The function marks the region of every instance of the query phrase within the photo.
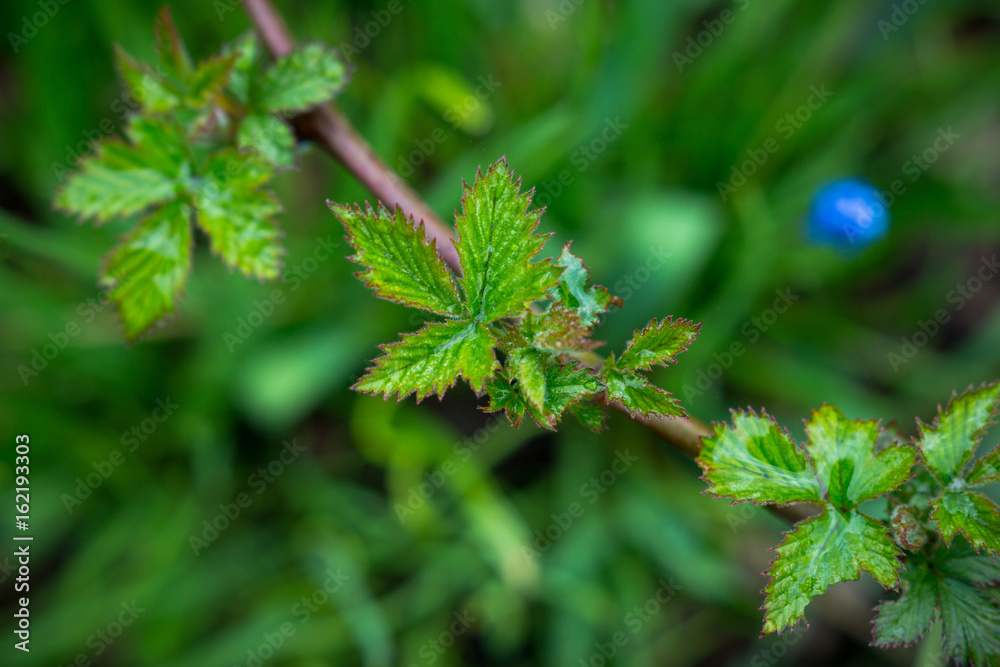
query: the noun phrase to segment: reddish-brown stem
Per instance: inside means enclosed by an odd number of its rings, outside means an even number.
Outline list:
[[[314,140],[347,168],[380,201],[389,207],[398,206],[416,221],[423,221],[428,236],[436,240],[439,252],[449,264],[455,267],[459,265],[458,255],[452,242],[451,227],[445,224],[423,200],[388,166],[379,157],[336,106],[330,103],[295,118],[293,122],[300,137]],[[244,5],[268,51],[276,58],[286,55],[294,46],[294,40],[281,17],[268,0],[245,0]]]

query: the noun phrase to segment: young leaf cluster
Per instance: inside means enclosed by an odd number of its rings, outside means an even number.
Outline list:
[[[1000,509],[980,488],[1000,479],[1000,446],[974,461],[986,429],[1000,406],[1000,384],[994,383],[953,398],[931,426],[920,424],[920,434],[912,443],[900,444],[892,431],[872,421],[848,420],[837,407],[823,406],[806,424],[807,442],[799,445],[767,413],[734,412],[732,425],[718,424],[712,436],[704,438],[699,460],[711,493],[745,503],[770,504],[810,503],[820,507],[822,512],[797,524],[777,548],[765,592],[763,634],[796,626],[810,600],[838,581],[857,579],[863,569],[888,589],[902,586],[900,598],[880,604],[873,626],[875,647],[907,645],[918,641],[938,618],[942,622],[944,654],[956,665],[1000,665],[1000,568],[995,559],[1000,553]],[[861,511],[859,504],[883,495],[889,500],[888,521],[881,521]]]
[[[684,320],[663,319],[636,333],[619,358],[612,356],[598,369],[579,362],[601,344],[591,339],[592,329],[612,305],[621,303],[603,287],[590,285],[588,269],[567,244],[555,260],[538,258],[547,237],[535,233],[542,211],[529,209],[533,192],[523,192],[503,158],[475,178],[474,186],[464,185],[461,213],[457,215],[455,244],[461,271],[456,277],[427,238],[423,224],[416,226],[398,209],[391,213],[383,207],[331,205],[357,253],[351,259],[366,268],[357,275],[382,298],[422,310],[438,319],[382,348],[384,353],[354,387],[359,391],[403,398],[415,393],[418,401],[431,394],[441,396],[461,378],[478,394],[489,396],[487,411],[505,411],[512,424],[519,425],[526,414],[543,427],[554,428],[567,410],[595,432],[603,429],[608,402],[619,404],[633,414],[648,416],[681,416],[684,412],[674,397],[650,382],[643,373],[672,362],[698,334],[698,326]]]
[[[136,109],[127,119],[123,138],[109,137],[98,142],[93,154],[83,159],[55,196],[55,204],[60,210],[100,224],[116,218],[136,218],[136,225],[107,256],[99,281],[119,309],[127,338],[134,339],[175,309],[191,271],[193,224],[207,235],[212,250],[229,268],[265,281],[279,277],[283,252],[275,216],[282,210],[273,192],[266,188],[278,171],[295,165],[296,141],[286,117],[334,96],[346,80],[344,67],[330,51],[311,44],[269,65],[263,61],[256,38],[249,34],[202,63],[193,62],[166,9],[159,15],[155,31],[157,59],[155,65],[139,62],[118,46],[115,53],[119,74]]]

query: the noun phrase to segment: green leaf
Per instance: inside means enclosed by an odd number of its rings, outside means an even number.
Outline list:
[[[900,445],[889,446],[875,455],[875,446],[880,430],[877,421],[849,421],[836,406],[824,406],[815,412],[805,428],[809,438],[806,449],[815,467],[821,484],[827,487],[827,498],[837,508],[846,509],[897,488],[910,477],[910,471],[916,460],[916,451],[911,447]]]
[[[116,217],[126,217],[140,212],[152,206],[175,198],[185,164],[183,139],[176,127],[164,121],[152,119],[137,119],[130,126],[128,132],[132,144],[113,138],[99,142],[95,154],[83,160],[79,170],[73,173],[56,196],[55,203],[59,209],[86,219],[93,219],[100,223]]]
[[[611,359],[601,372],[607,387],[607,399],[624,407],[632,416],[653,417],[684,417],[684,412],[676,398],[669,393],[652,384],[645,378],[636,374],[619,372],[615,369]]]
[[[1000,562],[988,556],[978,554],[966,540],[956,539],[948,549],[939,549],[938,554],[935,558],[935,569],[940,573],[958,578],[977,586],[992,586],[1000,583]]]
[[[975,586],[996,582],[998,565],[989,558],[975,555],[965,542],[957,542],[949,549],[940,548],[930,563],[918,557],[910,560],[902,573],[903,591],[897,600],[884,602],[878,606],[873,628],[874,647],[887,648],[916,643],[936,620],[941,618],[943,648],[946,656],[961,665],[995,665],[1000,658],[1000,608],[986,593],[996,589],[980,590]]]
[[[110,288],[109,299],[116,303],[122,318],[127,339],[133,340],[167,314],[172,313],[190,273],[191,255],[190,206],[175,200],[160,208],[145,219],[114,248],[108,257],[101,284]]]
[[[771,579],[766,588],[764,634],[781,630],[787,626],[792,626],[804,616],[805,607],[812,598],[825,592],[829,586],[842,581],[859,579],[862,570],[869,572],[884,587],[894,587],[898,581],[898,557],[902,555],[879,522],[858,512],[850,512],[846,517],[835,511],[827,510],[822,514],[798,523],[776,550],[778,555],[768,573]]]
[[[1000,445],[977,461],[967,480],[970,485],[980,485],[1000,481]]]
[[[554,429],[566,410],[601,391],[602,387],[598,378],[588,369],[556,364],[545,369],[543,406],[540,408],[526,397],[527,391],[520,381],[515,386],[500,380],[490,383],[488,388],[491,400],[487,411],[492,412],[506,408],[509,419],[514,426],[519,425],[525,412],[531,415],[534,421],[543,428]],[[594,415],[588,417],[593,421]]]
[[[140,104],[143,109],[157,113],[164,113],[178,106],[181,101],[181,94],[165,80],[164,76],[153,70],[150,66],[135,59],[126,52],[122,47],[114,45],[114,53],[117,69],[126,89],[134,100]]]
[[[873,623],[873,645],[882,648],[890,648],[914,644],[924,636],[936,618],[939,601],[938,579],[928,567],[921,563],[910,563],[901,571],[902,593],[898,600],[882,602],[876,609],[876,617]]]
[[[234,98],[243,105],[249,107],[257,92],[257,87],[261,73],[260,68],[261,64],[259,43],[254,32],[250,31],[228,45],[223,50],[223,55],[235,55],[233,67],[230,73],[228,84],[228,89]]]
[[[1000,509],[988,498],[978,493],[958,490],[946,490],[939,498],[932,502],[933,510],[930,517],[938,523],[938,531],[949,545],[956,535],[961,534],[978,550],[985,547],[995,554],[1000,553]]]
[[[376,211],[369,206],[364,210],[357,207],[330,204],[331,208],[347,229],[349,241],[357,251],[351,260],[366,267],[358,276],[369,286],[374,288],[376,296],[417,308],[452,317],[462,316],[463,309],[452,275],[438,252],[434,241],[428,243],[423,223],[417,226],[397,207],[393,215],[380,205]]]
[[[795,502],[822,502],[822,490],[806,456],[785,431],[765,412],[759,416],[751,412],[733,412],[733,425],[718,424],[713,436],[703,438],[698,462],[704,471],[711,493],[741,501],[784,505]]]
[[[211,156],[205,168],[207,178],[196,193],[197,222],[209,237],[213,252],[221,257],[227,267],[239,269],[245,276],[272,280],[280,275],[281,259],[284,251],[278,241],[280,233],[272,218],[282,210],[273,193],[259,188],[274,175],[270,165],[257,156],[241,154],[234,149],[226,149]]]
[[[973,586],[958,579],[947,577],[939,580],[939,600],[942,623],[943,647],[946,654],[956,660],[958,664],[979,666],[1000,664],[1000,607]]]
[[[509,352],[505,368],[512,380],[517,380],[519,391],[536,411],[544,411],[546,406],[546,372],[545,357],[538,351],[527,347]]]
[[[946,486],[955,478],[961,476],[962,470],[973,454],[987,427],[992,423],[1000,396],[1000,382],[974,389],[970,389],[960,397],[953,396],[947,408],[942,410],[932,426],[920,424],[921,436],[918,443],[924,460]]]
[[[673,321],[670,316],[658,323],[655,319],[643,330],[636,332],[623,354],[615,363],[615,367],[622,371],[650,370],[655,364],[665,366],[675,361],[677,355],[687,349],[687,345],[693,342],[698,334],[700,326],[683,319]]]
[[[512,426],[516,428],[520,425],[528,408],[528,404],[522,393],[499,374],[487,381],[486,389],[489,397],[489,404],[483,410],[490,413],[504,410]]]
[[[464,378],[478,395],[485,388],[486,382],[500,368],[493,351],[496,339],[483,324],[465,322],[430,323],[416,333],[404,335],[400,342],[381,347],[385,353],[353,388],[371,394],[383,393],[386,398],[397,392],[400,400],[415,392],[418,402],[431,393],[443,396],[459,376]]]
[[[130,155],[141,166],[155,169],[178,183],[179,189],[188,187],[193,158],[183,127],[176,121],[167,117],[132,116],[126,128],[125,135],[130,143]],[[122,161],[126,161],[126,156],[119,156]],[[113,145],[108,147],[109,152]]]
[[[610,305],[616,302],[620,305],[620,299],[611,296],[603,286],[588,287],[589,279],[589,271],[581,259],[572,254],[570,247],[571,243],[567,243],[554,264],[563,268],[558,284],[552,291],[553,297],[561,301],[576,314],[585,327],[591,327],[597,322],[599,315],[607,311]]]
[[[590,339],[590,328],[584,325],[578,314],[561,303],[556,303],[543,313],[527,312],[522,321],[522,330],[530,339],[530,344],[537,349],[559,354],[571,352],[593,350],[603,344]]]
[[[580,422],[584,426],[595,433],[602,433],[606,427],[608,412],[604,404],[596,400],[584,399],[575,403],[568,408],[568,411],[576,417]]]
[[[251,151],[255,152],[270,163],[280,168],[290,168],[295,166],[296,156],[296,140],[292,129],[287,122],[271,114],[249,114],[240,125],[237,138],[237,145],[243,151]]]
[[[538,223],[540,211],[526,212],[531,200],[531,192],[519,193],[520,181],[514,182],[505,160],[501,159],[489,168],[485,176],[479,170],[474,186],[465,185],[462,203],[462,214],[457,217],[458,240],[456,244],[463,274],[460,280],[472,313],[477,320],[486,322],[521,313],[532,301],[544,299],[547,291],[558,281],[558,271],[547,262],[532,263],[548,237],[531,235]]]
[[[175,111],[188,112],[180,119],[193,123],[199,116],[189,112],[207,107],[216,101],[228,81],[235,59],[234,55],[211,58],[182,74],[172,69],[164,70],[162,64],[159,71],[133,58],[120,47],[115,45],[115,57],[120,76],[132,97],[147,111],[160,114]]]
[[[187,89],[186,102],[193,107],[202,107],[214,103],[227,83],[236,58],[231,55],[212,58],[201,62],[195,70],[184,82]]]
[[[317,43],[299,48],[276,62],[266,73],[260,85],[259,96],[256,101],[258,107],[270,112],[291,113],[305,110],[334,97],[346,81],[346,70],[334,53]]]
[[[185,79],[194,69],[194,65],[182,38],[179,33],[173,20],[169,6],[164,6],[158,14],[154,27],[155,48],[158,54],[160,66],[170,75],[180,79]]]
[[[567,408],[584,398],[600,392],[603,388],[599,380],[590,369],[568,365],[557,365],[549,366],[546,372],[545,417],[559,419]]]

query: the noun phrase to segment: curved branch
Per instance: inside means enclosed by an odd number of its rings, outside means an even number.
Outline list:
[[[423,221],[428,235],[437,240],[438,250],[447,262],[456,268],[459,264],[457,252],[452,242],[452,227],[443,222],[423,200],[388,166],[381,160],[372,148],[358,133],[347,118],[330,102],[295,118],[293,123],[300,138],[311,139],[343,164],[377,199],[390,208],[397,205],[417,222]],[[294,48],[294,40],[283,20],[268,0],[244,0],[244,5],[264,44],[273,57],[280,59]]]

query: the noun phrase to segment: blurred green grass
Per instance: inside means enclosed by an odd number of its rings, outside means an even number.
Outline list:
[[[100,665],[246,665],[284,637],[266,665],[599,664],[601,646],[622,630],[628,638],[614,665],[909,664],[932,658],[932,646],[878,653],[865,647],[869,609],[881,592],[868,578],[810,606],[807,632],[759,641],[759,589],[781,525],[766,515],[705,497],[694,465],[621,418],[600,438],[569,425],[558,435],[492,424],[468,390],[456,389],[443,401],[385,403],[347,390],[376,348],[413,324],[410,312],[370,297],[341,252],[315,265],[268,319],[238,346],[225,339],[276,286],[246,282],[197,250],[194,275],[177,318],[151,338],[127,347],[112,308],[94,309],[99,260],[129,223],[79,226],[48,208],[59,170],[106,119],[121,126],[111,43],[149,58],[155,2],[66,3],[26,43],[0,51],[0,302],[4,312],[0,336],[0,483],[12,496],[14,433],[32,435],[33,651],[2,664],[69,664],[79,656]],[[986,0],[928,0],[895,31],[882,33],[899,2],[560,2],[410,1],[383,28],[377,20],[388,3],[278,3],[298,37],[353,46],[354,77],[340,104],[389,164],[402,170],[437,211],[449,219],[475,169],[504,155],[547,207],[541,230],[555,233],[547,251],[570,239],[601,281],[627,302],[599,331],[611,351],[650,318],[670,313],[705,323],[700,341],[659,378],[701,420],[725,420],[731,407],[763,406],[785,424],[796,424],[821,402],[837,403],[852,417],[896,419],[912,433],[914,416],[929,420],[951,391],[1000,376],[1000,284],[990,280],[959,309],[949,298],[1000,246],[1000,9]],[[865,251],[845,256],[806,244],[802,230],[810,196],[826,180],[856,173],[883,188],[904,179],[889,238]],[[342,236],[323,200],[360,201],[369,196],[349,175],[315,150],[279,181],[289,265],[306,269],[320,238]],[[194,54],[203,56],[249,27],[238,4],[172,2],[175,17]],[[725,202],[717,186],[772,136],[781,147]],[[904,165],[933,144],[940,128],[954,128],[962,137],[914,182]],[[196,556],[190,542],[242,492],[253,501]],[[890,360],[940,307],[951,321],[896,370]],[[81,329],[27,385],[18,370],[71,323]],[[591,502],[580,490],[626,450],[640,460]],[[180,407],[132,452],[122,439],[168,397]],[[117,450],[125,460],[70,512],[64,500]],[[824,84],[833,95],[788,137],[779,123]],[[14,0],[0,8],[4,33],[19,33],[40,9],[37,2]],[[257,494],[260,475],[292,439],[308,448]],[[638,624],[629,612],[655,598],[663,579],[678,586],[677,594]],[[133,599],[143,610],[110,645],[99,637]],[[708,30],[711,43],[679,72],[674,55]],[[771,324],[757,325],[782,289],[798,299]],[[561,536],[535,558],[524,553],[549,528]],[[476,619],[443,651],[456,612]],[[716,37],[707,26],[728,7],[736,16]],[[13,608],[12,579],[1,572],[4,609]],[[584,513],[563,530],[558,522],[575,502]],[[374,21],[376,36],[351,42]],[[734,341],[746,352],[725,357]]]

